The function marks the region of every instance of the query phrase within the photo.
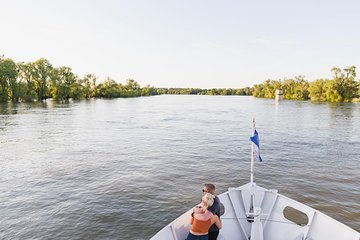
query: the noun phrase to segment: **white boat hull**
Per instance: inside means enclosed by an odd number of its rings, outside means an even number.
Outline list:
[[[234,239],[253,240],[359,240],[360,236],[359,232],[312,208],[279,194],[274,190],[270,190],[260,187],[255,184],[249,183],[237,188],[231,188],[226,192],[219,195],[220,200],[224,207],[224,213],[221,217],[223,227],[220,231],[218,240],[230,240]],[[151,240],[185,240],[190,230],[190,217],[192,209],[185,213],[158,232]],[[300,220],[292,221],[300,216],[306,219],[303,224]],[[290,213],[290,218],[285,212],[289,209],[295,211]],[[301,213],[297,217],[296,213]],[[295,212],[295,216],[291,215]]]

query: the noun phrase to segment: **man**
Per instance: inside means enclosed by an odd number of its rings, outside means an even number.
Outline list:
[[[203,194],[210,193],[215,196],[214,202],[213,205],[207,210],[217,215],[220,219],[220,201],[218,197],[216,196],[215,191],[215,185],[210,183],[205,183],[203,189]],[[219,229],[217,228],[215,224],[213,224],[210,228],[208,233],[209,237],[209,240],[216,240],[219,234]]]

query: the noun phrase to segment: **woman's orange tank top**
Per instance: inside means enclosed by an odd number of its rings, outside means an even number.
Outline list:
[[[195,218],[194,217],[191,230],[194,232],[199,233],[208,233],[208,231],[212,224],[211,222],[211,218],[210,218],[206,221],[199,220]]]

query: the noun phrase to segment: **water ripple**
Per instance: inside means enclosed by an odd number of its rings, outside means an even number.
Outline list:
[[[272,100],[256,99],[251,97],[187,96],[158,96],[148,98],[81,101],[60,105],[50,101],[45,104],[0,105],[0,141],[2,148],[0,159],[0,211],[2,219],[0,223],[0,239],[148,239],[168,223],[188,209],[199,200],[203,182],[215,182],[218,193],[249,182],[249,137],[251,133],[251,119],[255,116],[261,140],[263,163],[255,163],[255,181],[262,186],[277,190],[285,195],[319,210],[359,231],[360,221],[360,188],[357,180],[360,173],[359,155],[360,149],[360,108],[359,104],[336,104],[287,101],[276,103]]]

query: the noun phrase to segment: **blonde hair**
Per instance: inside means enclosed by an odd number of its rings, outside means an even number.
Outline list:
[[[207,193],[203,195],[202,200],[202,206],[203,210],[206,210],[213,205],[215,196],[210,193]]]

